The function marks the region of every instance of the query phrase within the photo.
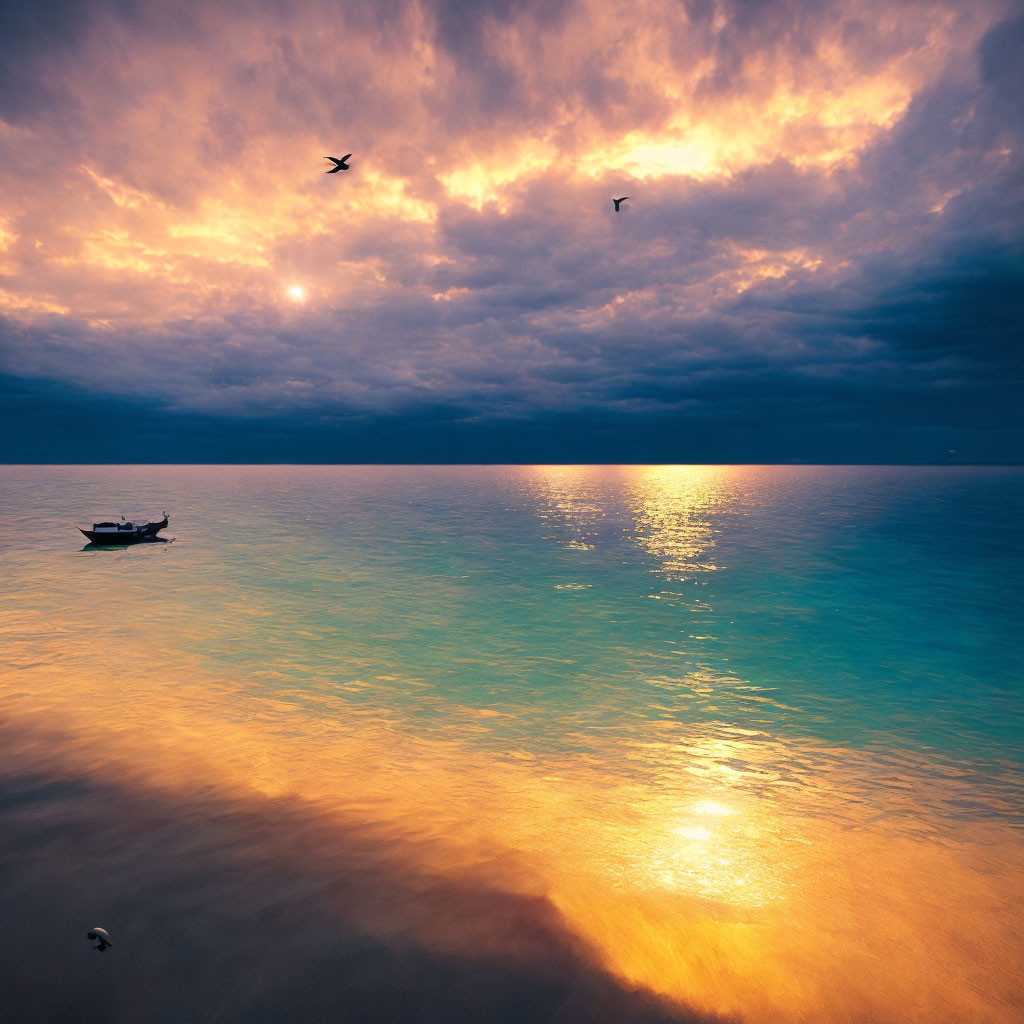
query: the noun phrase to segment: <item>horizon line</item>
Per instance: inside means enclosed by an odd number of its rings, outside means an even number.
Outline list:
[[[330,462],[323,461],[293,462],[100,462],[27,462],[0,462],[0,469],[23,467],[83,467],[129,466],[136,467],[171,466],[250,467],[254,466],[285,467],[307,466],[344,467],[445,468],[459,467],[476,468],[546,466],[600,466],[607,467],[680,466],[729,468],[744,467],[836,468],[1024,468],[1024,461],[934,462],[734,462],[565,462],[511,461],[489,462]]]

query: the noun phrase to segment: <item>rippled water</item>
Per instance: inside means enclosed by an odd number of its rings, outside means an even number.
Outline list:
[[[13,999],[40,1019],[71,1018],[84,997],[118,1020],[337,1018],[336,1006],[355,1007],[355,1019],[661,1020],[730,1015],[757,1021],[1011,1021],[1021,1019],[1022,749],[1020,618],[1022,471],[1002,469],[703,467],[9,467],[0,469],[2,751],[0,755],[0,910],[11,925],[2,951],[19,972]],[[173,543],[109,550],[84,549],[74,528],[121,511],[155,516],[169,510]],[[96,923],[111,930],[116,948],[97,959],[79,934]]]

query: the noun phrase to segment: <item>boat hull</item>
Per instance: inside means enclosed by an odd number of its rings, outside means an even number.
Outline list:
[[[89,531],[80,529],[81,533],[93,544],[100,546],[119,546],[132,545],[140,543],[166,543],[166,539],[158,536],[154,533],[116,533],[112,531]]]

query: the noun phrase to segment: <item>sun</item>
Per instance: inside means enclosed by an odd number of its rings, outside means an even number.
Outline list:
[[[290,299],[296,302],[304,302],[306,297],[306,289],[300,285],[293,285],[287,288],[287,294]]]

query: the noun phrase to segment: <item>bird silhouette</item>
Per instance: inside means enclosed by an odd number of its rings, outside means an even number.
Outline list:
[[[325,172],[329,174],[337,173],[339,171],[350,169],[346,161],[353,155],[350,152],[340,159],[328,156],[323,157],[333,162],[336,166]]]
[[[620,212],[620,204],[631,197],[626,196],[619,198],[613,198],[612,201],[614,204],[615,212]]]
[[[112,946],[108,932],[103,927],[95,927],[87,933],[87,938],[91,941],[95,940],[99,943],[93,948],[101,952]]]

